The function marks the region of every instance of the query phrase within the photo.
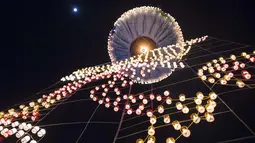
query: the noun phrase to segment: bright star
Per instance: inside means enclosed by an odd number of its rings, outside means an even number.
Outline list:
[[[79,10],[77,8],[73,8],[73,11],[76,12]]]

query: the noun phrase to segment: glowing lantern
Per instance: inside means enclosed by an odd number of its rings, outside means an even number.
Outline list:
[[[122,101],[121,100],[121,97],[117,97],[116,100],[118,102]],[[110,99],[110,98],[109,97],[109,99]]]
[[[240,66],[241,68],[245,68],[245,64],[243,63],[241,63]]]
[[[140,94],[139,97],[140,100],[144,99],[144,95],[142,94]]]
[[[181,123],[180,125],[179,121],[176,120],[172,122],[172,126],[173,126],[175,130],[180,130],[181,128]]]
[[[147,113],[146,113],[148,117],[152,117],[153,115],[153,111],[151,110],[147,110]]]
[[[236,56],[235,55],[231,55],[230,58],[232,60],[236,60]]]
[[[202,100],[196,97],[194,98],[194,102],[198,105],[202,104]]]
[[[170,121],[170,116],[168,114],[163,116],[164,120],[164,123],[168,124],[169,122],[170,124],[171,119]]]
[[[157,121],[157,120],[156,116],[153,115],[150,119],[150,122],[153,126]]]
[[[216,78],[220,78],[221,76],[221,74],[219,73],[214,73],[214,77]]]
[[[182,102],[186,101],[185,100],[185,95],[184,94],[180,94],[179,96],[179,100]]]
[[[238,65],[234,65],[236,66],[233,66],[233,68],[235,71],[239,69]]]
[[[214,108],[216,107],[217,103],[213,100],[208,100],[207,103]]]
[[[207,70],[209,70],[209,73],[214,73],[215,69],[214,71],[213,67],[211,67]]]
[[[166,141],[166,143],[175,143],[176,142],[174,138],[170,137],[172,138],[167,138]]]
[[[116,102],[115,100],[113,103],[114,106],[117,106],[118,104],[117,100]]]
[[[164,95],[167,96],[171,95],[170,94],[170,91],[166,90],[165,92],[164,90]]]
[[[206,104],[205,108],[207,112],[211,113],[214,112],[214,107],[212,105],[208,104]]]
[[[219,80],[222,85],[226,85],[227,83],[227,81],[223,78],[222,78]]]
[[[45,129],[41,129],[37,134],[38,137],[41,137],[45,135],[46,134],[46,130]]]
[[[115,106],[114,109],[115,112],[119,111],[119,107],[117,106]]]
[[[31,131],[34,135],[35,134],[39,131],[40,127],[36,126],[34,127],[33,128]]]
[[[99,99],[101,100],[98,100],[98,102],[100,105],[103,104],[104,100],[103,102],[103,99]]]
[[[161,95],[157,95],[156,99],[157,101],[161,101],[162,99]]]
[[[215,100],[217,98],[217,94],[214,92],[210,92],[209,95],[210,99]]]
[[[149,97],[152,101],[153,100],[155,99],[155,96],[152,94],[150,94]]]
[[[225,76],[224,74],[224,79],[228,81],[232,78],[227,74]]]
[[[255,57],[251,57],[249,60],[252,62],[255,62]]]
[[[215,81],[215,79],[213,77],[209,77],[208,80],[210,83],[214,83]]]
[[[128,109],[127,112],[128,115],[131,115],[133,113],[132,109]]]
[[[193,114],[192,113],[190,117],[195,124],[196,124],[200,123],[201,119],[198,115],[199,114],[194,113]]]
[[[197,105],[196,108],[199,113],[204,113],[205,111],[205,110],[204,106],[201,105]]]
[[[176,105],[177,110],[182,110],[183,108],[183,106],[181,102],[177,102]]]
[[[156,142],[156,138],[153,136],[149,136],[147,142],[148,143],[155,143]]]
[[[37,141],[33,140],[31,140],[30,143],[37,143]]]
[[[213,114],[207,112],[205,113],[205,117],[207,121],[208,122],[213,122],[215,119],[213,115]]]
[[[28,124],[24,126],[24,130],[27,131],[32,128],[32,125],[30,124]]]
[[[246,79],[250,79],[251,77],[251,76],[248,71],[244,70],[242,72],[242,76]]]
[[[136,114],[139,115],[142,113],[141,109],[136,109]]]
[[[143,139],[138,139],[137,138],[136,143],[144,143]]]
[[[16,134],[17,139],[18,138],[22,137],[25,133],[23,130],[19,130]]]
[[[166,102],[166,104],[170,105],[171,103],[172,105],[172,98],[171,97],[167,97]]]
[[[153,126],[149,126],[148,131],[148,135],[153,136],[155,133],[155,128]]]
[[[140,104],[139,107],[140,110],[144,110],[144,104]]]
[[[189,108],[185,105],[184,104],[182,111],[184,114],[190,113],[189,112]]]
[[[164,106],[160,105],[159,104],[158,108],[157,108],[159,113],[162,114],[164,111]]]
[[[148,102],[148,100],[147,99],[143,99],[142,103],[143,101],[143,104],[147,104]]]
[[[26,143],[30,141],[31,137],[27,135],[28,136],[26,136],[23,138],[21,140],[22,143]]]
[[[106,108],[109,108],[110,106],[110,102],[106,102],[105,105]]]
[[[243,81],[239,80],[237,80],[236,84],[239,88],[243,88],[245,85],[245,83]]]
[[[202,78],[201,79],[204,81],[208,78],[204,75],[200,77]]]
[[[204,96],[202,92],[198,92],[196,93],[197,99],[203,100]]]
[[[206,71],[208,69],[207,66],[203,66],[202,69]]]
[[[189,137],[191,134],[190,129],[189,131],[188,127],[184,126],[182,127],[181,128],[181,132],[184,137]]]

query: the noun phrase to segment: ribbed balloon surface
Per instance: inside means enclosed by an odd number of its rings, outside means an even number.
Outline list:
[[[108,51],[112,62],[124,60],[129,58],[132,56],[131,51],[131,44],[139,37],[148,37],[156,43],[156,48],[162,47],[166,47],[169,45],[174,45],[178,43],[181,45],[183,41],[183,36],[180,28],[178,24],[173,17],[168,14],[163,12],[161,9],[153,7],[139,7],[133,9],[126,12],[115,22],[114,27],[111,31],[109,35],[108,44]],[[141,82],[146,83],[152,83],[162,79],[170,75],[175,68],[163,67],[159,64],[155,69],[146,74],[146,76],[140,76],[141,68],[137,67],[135,72],[136,72],[135,76],[131,77],[132,80],[136,80],[138,77]],[[176,53],[181,52],[179,48],[175,47]],[[172,62],[176,61],[178,59],[173,59]]]

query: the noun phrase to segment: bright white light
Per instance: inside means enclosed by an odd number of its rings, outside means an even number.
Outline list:
[[[140,49],[141,52],[144,53],[148,52],[148,47],[146,46],[141,46]]]
[[[77,8],[73,8],[73,11],[76,12],[79,10]]]

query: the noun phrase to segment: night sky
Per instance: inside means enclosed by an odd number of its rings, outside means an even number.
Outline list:
[[[110,0],[66,0],[36,1],[26,0],[25,2],[21,1],[9,1],[1,2],[1,42],[0,71],[1,79],[0,110],[5,109],[15,104],[58,81],[61,77],[66,75],[79,68],[96,65],[110,61],[107,50],[107,37],[114,23],[121,14],[134,7],[147,5],[161,8],[164,11],[175,17],[181,27],[186,40],[206,35],[250,45],[254,45],[255,21],[254,5],[251,1],[237,0],[195,0],[191,1],[185,0],[156,0]],[[97,141],[90,140],[88,135],[80,142],[89,143],[98,142],[96,143],[112,142],[113,135],[106,132],[108,128],[116,132],[116,125],[103,127],[104,132],[97,134],[96,130],[100,130],[100,126],[95,124],[94,129],[87,129],[96,134]],[[250,105],[253,110],[246,110],[242,107],[242,115],[246,115],[245,119],[255,131],[254,118],[249,116],[254,113],[254,106]],[[216,139],[219,134],[217,141],[232,139],[221,137],[225,133],[223,128],[216,130],[219,132],[209,132],[215,134],[207,137]],[[94,109],[87,109],[78,105],[72,109],[87,112],[89,118]],[[81,131],[79,128],[76,135],[66,143],[76,142],[75,141]],[[68,132],[72,135],[72,129],[56,129],[56,132]],[[237,143],[250,143],[255,142],[255,139],[240,141]],[[87,103],[88,107],[95,108],[96,103]],[[56,138],[52,141],[48,140],[42,140],[42,142],[59,142]],[[237,96],[233,103],[229,97],[228,101],[232,104],[238,101]],[[120,114],[112,117],[115,118],[117,122],[120,118]],[[111,139],[106,140],[99,137],[104,135]],[[79,8],[77,13],[72,12],[74,7]],[[102,108],[98,113],[106,114]],[[250,92],[250,96],[254,96],[254,92]],[[239,107],[247,105],[239,103]],[[180,140],[184,142],[189,142],[188,138],[187,140]],[[52,138],[55,133],[51,133]],[[59,138],[61,138],[61,133],[59,133]],[[233,121],[233,127],[236,121]],[[77,119],[75,121],[83,121]],[[226,120],[223,122],[230,122]]]

